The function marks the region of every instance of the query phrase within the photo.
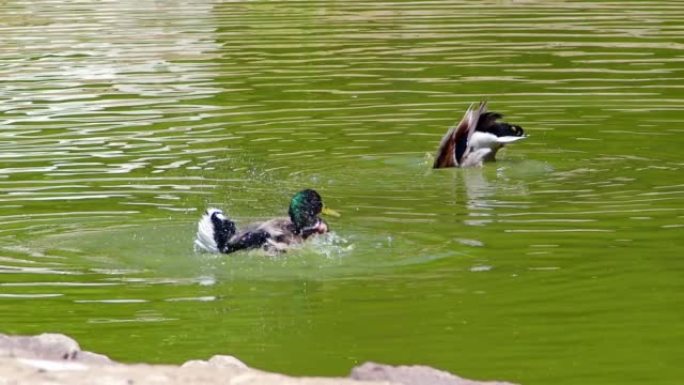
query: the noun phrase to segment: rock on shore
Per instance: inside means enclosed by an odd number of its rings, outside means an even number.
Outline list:
[[[136,364],[131,365],[114,362],[104,355],[81,350],[77,342],[67,336],[59,334],[43,334],[36,336],[11,336],[0,334],[0,384],[20,385],[134,385],[138,384],[161,385],[184,385],[193,384],[226,385],[232,384],[251,385],[513,385],[505,382],[482,382],[463,379],[450,373],[424,366],[393,366],[369,363],[354,368],[349,378],[295,377],[272,373],[250,368],[233,356],[217,355],[206,361],[192,360],[180,366]]]

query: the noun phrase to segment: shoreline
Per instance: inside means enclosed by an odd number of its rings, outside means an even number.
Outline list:
[[[34,336],[15,336],[0,334],[0,383],[18,385],[129,385],[144,384],[167,385],[196,384],[218,385],[223,384],[258,385],[515,385],[509,382],[468,380],[453,374],[426,366],[392,366],[368,362],[352,368],[349,377],[295,377],[251,368],[235,357],[227,355],[216,355],[207,360],[190,360],[181,365],[124,364],[113,361],[104,355],[81,350],[76,340],[62,334],[46,333]]]

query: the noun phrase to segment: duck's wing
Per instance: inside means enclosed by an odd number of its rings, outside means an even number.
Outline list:
[[[227,253],[231,253],[239,250],[260,248],[270,241],[270,234],[264,231],[257,230],[253,231],[245,231],[238,234],[231,238],[222,252]]]
[[[291,227],[291,221],[287,218],[276,218],[267,221],[250,224],[246,226],[243,230],[233,235],[224,243],[222,248],[219,244],[218,250],[224,253],[231,253],[239,250],[261,248],[270,248],[272,244],[279,243],[281,239],[288,237],[288,234],[292,234]]]
[[[303,239],[300,235],[295,233],[295,226],[289,218],[275,218],[259,224],[258,229],[270,235],[267,241],[263,246],[266,251],[270,253],[277,254],[285,252],[290,245],[300,243]]]
[[[269,234],[269,238],[274,242],[286,244],[298,243],[302,241],[302,237],[295,232],[295,227],[290,218],[275,218],[262,223],[259,225],[258,229]]]
[[[282,236],[293,232],[294,227],[290,219],[284,217],[282,218],[275,218],[253,225],[253,229],[266,232],[273,238],[277,238]]]
[[[480,115],[486,113],[486,102],[481,102],[476,110],[473,103],[471,104],[458,124],[450,128],[441,141],[433,164],[433,168],[459,167],[464,166],[464,161],[472,149],[469,147],[469,143],[480,119]]]

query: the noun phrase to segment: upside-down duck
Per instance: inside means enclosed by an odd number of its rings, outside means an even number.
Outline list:
[[[505,145],[525,138],[524,131],[520,126],[498,121],[504,116],[495,112],[487,112],[487,103],[482,101],[476,109],[473,104],[468,108],[460,122],[456,125],[450,128],[441,141],[432,168],[463,167],[479,167],[486,161],[494,161],[497,151]]]

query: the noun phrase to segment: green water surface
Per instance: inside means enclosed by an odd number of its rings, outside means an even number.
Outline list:
[[[254,367],[298,375],[346,375],[351,367],[366,361],[430,365],[476,379],[499,379],[526,384],[680,384],[684,375],[684,174],[684,8],[680,1],[345,1],[12,1],[0,4],[0,332],[28,334],[51,331],[70,334],[85,348],[127,362],[178,363],[215,354],[233,354]],[[221,207],[240,224],[285,213],[292,193],[311,186],[343,216],[327,220],[334,233],[278,258],[256,252],[222,256],[195,253],[192,244],[198,217],[207,206]],[[526,131],[530,137],[499,152],[499,161],[480,169],[430,170],[430,157],[445,130],[460,117],[467,106],[482,99]]]

